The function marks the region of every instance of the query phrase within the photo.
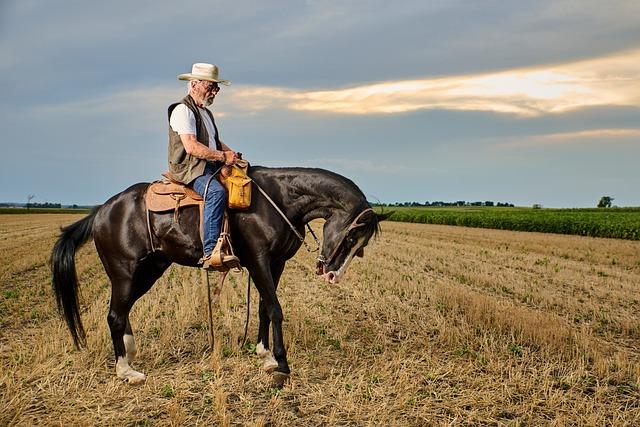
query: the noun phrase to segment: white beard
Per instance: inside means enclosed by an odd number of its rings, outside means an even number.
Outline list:
[[[214,97],[210,97],[203,100],[203,104],[206,108],[207,107],[213,104],[214,100]]]

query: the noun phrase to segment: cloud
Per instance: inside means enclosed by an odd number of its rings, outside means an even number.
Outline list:
[[[636,138],[640,137],[640,129],[630,128],[625,128],[623,129],[602,129],[588,130],[572,132],[556,133],[539,136],[538,139],[549,141],[556,141],[560,142],[565,141],[607,138],[605,139],[625,138],[632,137]]]
[[[571,144],[596,143],[604,143],[608,144],[621,143],[636,143],[640,142],[640,128],[609,128],[605,129],[594,129],[578,131],[554,133],[548,134],[534,135],[521,140],[498,144],[493,147],[502,148],[521,148],[539,146],[551,146]]]
[[[236,108],[254,111],[269,108],[284,108],[301,111],[344,114],[391,114],[430,109],[481,111],[513,114],[527,117],[568,112],[582,108],[600,106],[640,106],[640,49],[610,56],[552,66],[535,67],[474,75],[455,76],[440,78],[390,81],[341,89],[310,91],[271,87],[241,87],[231,96]]]
[[[320,90],[307,90],[282,87],[237,85],[225,89],[214,108],[219,115],[246,115],[268,110],[290,110],[311,113],[325,113],[345,115],[394,114],[423,110],[482,111],[528,117],[569,112],[588,107],[617,106],[640,106],[640,49],[604,57],[549,66],[534,67],[473,75],[390,81],[344,88]],[[183,96],[175,82],[163,86],[126,88],[98,99],[74,101],[66,104],[34,107],[38,114],[46,113],[89,114],[135,112],[140,123],[140,114],[153,112],[154,116],[170,102]]]

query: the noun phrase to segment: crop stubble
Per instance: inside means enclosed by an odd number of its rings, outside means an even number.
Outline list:
[[[216,339],[213,350],[207,345],[206,295],[198,270],[173,265],[132,310],[131,319],[140,351],[134,366],[149,376],[146,385],[133,389],[115,378],[111,342],[106,321],[110,287],[91,243],[86,245],[77,256],[88,349],[75,351],[65,326],[56,313],[47,263],[59,227],[82,217],[75,215],[0,215],[0,307],[2,327],[0,338],[0,424],[81,424],[134,425],[173,424],[270,425],[366,424],[417,425],[457,422],[464,424],[638,424],[640,420],[640,321],[639,316],[640,242],[418,224],[384,223],[382,235],[365,250],[365,258],[354,261],[346,279],[339,285],[322,284],[313,272],[313,256],[302,250],[287,266],[278,291],[285,315],[284,329],[292,373],[291,383],[281,390],[272,389],[269,376],[261,372],[259,358],[240,347],[245,306],[245,276],[231,275],[215,313]],[[255,340],[257,296],[252,292],[251,338]]]

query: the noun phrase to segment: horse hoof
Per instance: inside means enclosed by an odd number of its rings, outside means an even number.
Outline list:
[[[268,373],[272,373],[278,366],[278,365],[277,361],[272,357],[268,357],[270,358],[266,358],[263,364],[263,370]]]
[[[140,385],[144,384],[147,379],[143,373],[138,372],[134,372],[127,375],[124,379],[129,385]]]
[[[129,385],[140,385],[144,384],[147,379],[144,377],[135,377],[133,378],[127,378],[127,383],[129,383]]]
[[[143,373],[136,371],[130,367],[126,359],[122,357],[119,357],[116,364],[116,374],[118,378],[125,380],[128,384],[133,385],[139,385],[144,383],[146,379],[145,375]]]
[[[285,373],[277,371],[274,371],[272,375],[273,385],[273,386],[277,388],[281,388],[289,381],[290,375],[290,374]]]

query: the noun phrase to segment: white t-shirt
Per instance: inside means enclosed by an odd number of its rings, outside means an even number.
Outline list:
[[[172,129],[180,135],[188,134],[197,135],[195,115],[193,113],[185,104],[179,104],[173,109],[170,119],[170,125]],[[216,143],[215,139],[216,131],[209,115],[204,108],[198,107],[200,110],[200,115],[205,125],[209,138],[209,147],[212,149],[216,149]]]

